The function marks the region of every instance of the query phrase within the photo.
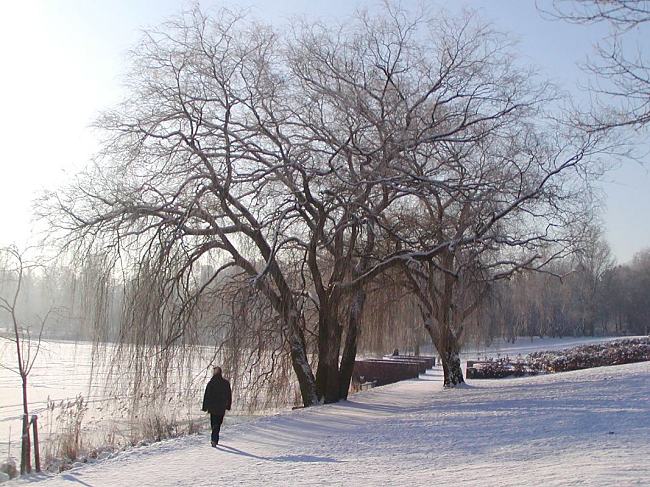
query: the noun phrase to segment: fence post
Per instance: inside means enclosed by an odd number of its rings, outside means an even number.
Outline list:
[[[39,445],[38,428],[38,415],[33,415],[31,421],[33,425],[33,440],[34,452],[35,468],[36,472],[41,472],[40,459]]]

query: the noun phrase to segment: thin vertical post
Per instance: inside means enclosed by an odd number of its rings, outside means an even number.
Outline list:
[[[21,456],[20,471],[21,475],[28,473],[32,469],[29,467],[30,461],[30,455],[29,432],[29,416],[25,413],[23,416],[22,432],[21,443]]]
[[[36,472],[41,472],[40,459],[39,445],[38,428],[38,415],[33,415],[31,420],[33,427],[33,442],[34,452],[35,468]]]

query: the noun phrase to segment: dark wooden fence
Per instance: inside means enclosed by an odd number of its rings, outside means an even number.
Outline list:
[[[355,361],[355,365],[352,380],[357,386],[367,383],[371,383],[375,386],[380,386],[397,382],[403,380],[417,378],[419,375],[435,365],[435,357],[423,356],[387,356],[379,359],[367,359]]]

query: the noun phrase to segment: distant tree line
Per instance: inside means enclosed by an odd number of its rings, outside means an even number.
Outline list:
[[[468,323],[470,329],[468,340],[486,344],[496,339],[514,340],[519,337],[617,336],[622,335],[648,335],[650,329],[650,248],[639,252],[628,262],[617,265],[605,241],[597,240],[596,254],[575,256],[549,265],[541,272],[522,273],[493,284]],[[50,313],[44,335],[48,338],[92,341],[98,333],[92,314],[97,286],[96,277],[90,278],[86,272],[57,264],[25,269],[17,308],[28,311],[26,318],[35,322]],[[360,337],[360,351],[367,353],[384,353],[396,348],[415,353],[428,342],[417,304],[405,289],[401,294],[389,284],[381,285],[381,291],[371,288]],[[244,295],[247,289],[228,280],[212,285],[210,304],[203,304],[204,309],[222,317],[224,322],[236,315],[242,323],[246,317],[252,323],[262,323],[263,310],[256,309],[254,295]],[[118,341],[124,290],[119,280],[109,285],[107,306],[112,310],[101,339],[109,341]],[[197,343],[213,344],[214,331],[206,321]],[[7,296],[13,291],[12,283],[3,277],[0,281],[0,295]],[[201,280],[205,282],[213,271],[211,265],[201,268]],[[9,317],[0,313],[1,327],[9,329]],[[0,275],[5,276],[8,271],[0,265]],[[390,289],[390,298],[384,291]]]
[[[59,261],[52,261],[24,267],[22,276],[21,289],[17,296],[16,309],[26,323],[40,323],[43,317],[48,316],[47,325],[43,331],[43,337],[70,340],[116,339],[122,304],[123,288],[118,281],[112,281],[107,286],[100,280],[102,274],[89,258],[82,267],[63,264]],[[13,296],[16,290],[14,263],[10,260],[0,258],[0,297]],[[10,317],[0,309],[0,328],[7,329],[10,323]],[[104,320],[96,323],[98,317],[98,306],[103,308]],[[0,252],[0,256],[11,255],[8,248],[2,248]],[[100,337],[95,336],[101,327],[102,331]],[[101,296],[106,290],[109,294]]]
[[[519,336],[560,337],[575,336],[648,335],[650,328],[648,317],[650,302],[648,298],[650,290],[650,251],[639,252],[630,263],[616,265],[610,260],[603,267],[595,269],[580,261],[557,264],[554,269],[562,279],[546,274],[531,274],[521,275],[499,285],[491,298],[494,305],[486,308],[485,325],[478,333],[488,341],[495,336],[513,340]]]

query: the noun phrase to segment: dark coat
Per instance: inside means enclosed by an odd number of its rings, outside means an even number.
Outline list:
[[[227,380],[220,376],[213,376],[207,384],[204,396],[202,410],[214,415],[224,415],[226,410],[231,410],[231,405],[232,397],[230,384]]]

